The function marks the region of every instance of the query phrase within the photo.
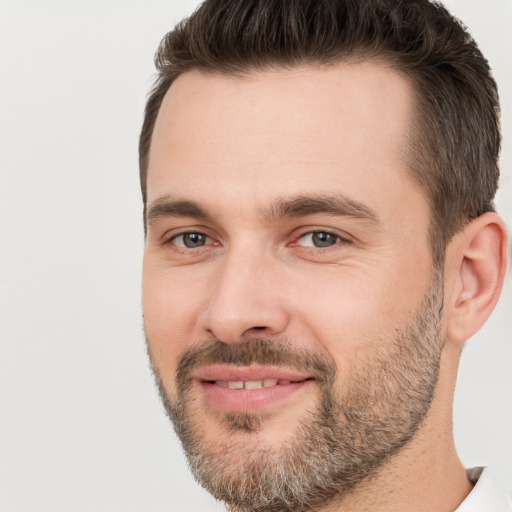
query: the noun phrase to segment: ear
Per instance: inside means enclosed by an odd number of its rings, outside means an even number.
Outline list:
[[[494,213],[487,213],[470,222],[461,233],[456,235],[447,248],[445,267],[445,306],[447,334],[448,341],[461,344],[477,333],[489,317],[497,302],[501,292],[508,264],[508,245],[507,229],[503,219]]]

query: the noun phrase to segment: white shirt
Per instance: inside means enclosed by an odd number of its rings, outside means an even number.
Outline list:
[[[473,489],[461,505],[457,508],[455,512],[512,512],[512,501],[503,488],[495,479],[488,468],[475,468],[468,471],[468,477],[472,482],[476,482]]]

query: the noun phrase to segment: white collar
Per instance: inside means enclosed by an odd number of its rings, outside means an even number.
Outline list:
[[[454,512],[512,512],[512,501],[503,488],[493,476],[488,468],[474,468],[467,471],[470,480],[476,482],[474,488],[460,506]]]

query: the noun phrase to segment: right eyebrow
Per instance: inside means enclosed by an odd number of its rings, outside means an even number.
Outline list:
[[[169,217],[190,217],[203,220],[207,220],[211,218],[206,209],[196,202],[185,200],[175,200],[168,196],[162,196],[151,203],[147,209],[146,220],[148,225],[153,225],[158,219]]]

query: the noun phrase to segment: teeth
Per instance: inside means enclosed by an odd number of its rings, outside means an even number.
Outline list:
[[[216,385],[227,388],[232,389],[255,389],[273,387],[277,385],[284,385],[289,384],[293,381],[288,380],[266,379],[262,381],[215,381]]]
[[[231,381],[227,383],[229,388],[232,389],[243,389],[244,387],[244,382],[242,381]]]
[[[246,389],[258,389],[263,387],[263,382],[261,381],[246,381],[244,387]]]

